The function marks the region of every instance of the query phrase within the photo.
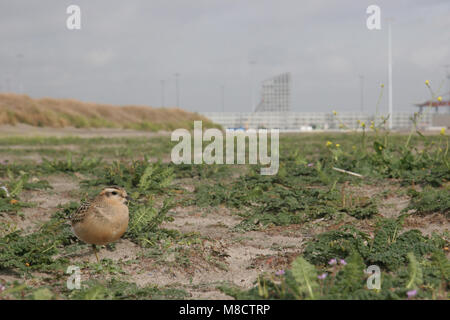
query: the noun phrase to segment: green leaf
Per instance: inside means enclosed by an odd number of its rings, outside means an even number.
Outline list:
[[[297,289],[300,293],[304,294],[308,294],[311,299],[315,299],[315,292],[318,287],[317,278],[317,272],[314,266],[308,262],[302,257],[298,257],[292,264],[292,273],[298,285]]]
[[[342,293],[347,293],[355,291],[363,288],[365,276],[364,272],[365,266],[364,262],[361,256],[354,250],[347,259],[347,264],[339,275],[338,280],[336,284],[336,288]]]
[[[437,266],[440,272],[442,277],[447,280],[450,278],[450,261],[442,251],[435,251],[432,255],[432,261],[433,265]]]
[[[155,170],[155,168],[151,165],[150,165],[146,167],[138,185],[138,188],[144,190],[146,190],[149,186],[151,184],[151,180],[150,180]]]
[[[19,179],[15,185],[12,188],[10,192],[10,196],[13,197],[14,197],[18,196],[21,192],[22,191],[24,182],[23,179]]]
[[[416,287],[423,283],[423,276],[422,269],[414,254],[410,251],[407,255],[409,262],[408,268],[409,280],[406,286],[407,289],[414,288],[418,288]]]

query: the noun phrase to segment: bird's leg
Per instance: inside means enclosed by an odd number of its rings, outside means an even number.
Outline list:
[[[96,245],[94,244],[92,244],[92,247],[96,257],[98,264],[99,262],[99,260],[97,252]]]

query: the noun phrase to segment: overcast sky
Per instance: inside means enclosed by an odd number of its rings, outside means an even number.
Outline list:
[[[141,1],[43,0],[37,1],[1,0],[0,7],[0,90],[21,91],[33,97],[73,98],[93,102],[161,106],[161,80],[165,80],[165,106],[174,106],[176,102],[174,73],[180,73],[180,107],[193,111],[221,111],[221,85],[225,88],[225,107],[227,111],[251,111],[251,77],[256,86],[260,81],[283,72],[292,72],[292,108],[296,111],[358,111],[360,107],[359,75],[365,75],[364,104],[365,111],[374,111],[381,83],[387,84],[387,25],[384,20],[392,16],[394,110],[404,111],[413,110],[412,103],[426,101],[430,96],[423,82],[429,78],[433,87],[439,87],[445,78],[445,65],[450,63],[450,0],[392,0],[388,1],[342,0],[291,0],[161,0]],[[366,27],[366,7],[374,3],[381,7],[382,29],[369,31]],[[67,8],[71,3],[81,7],[81,30],[66,29]],[[385,90],[381,108],[387,111],[387,92]],[[252,72],[248,60],[255,60]]]

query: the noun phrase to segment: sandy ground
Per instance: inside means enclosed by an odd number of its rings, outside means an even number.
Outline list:
[[[234,215],[225,207],[201,209],[193,207],[178,207],[173,210],[174,221],[162,225],[167,229],[173,229],[186,233],[199,233],[203,239],[203,253],[217,255],[224,265],[220,268],[204,260],[205,254],[201,257],[194,255],[190,257],[192,266],[188,268],[180,268],[174,261],[173,256],[167,255],[162,262],[156,264],[155,259],[141,257],[146,250],[126,239],[118,240],[114,252],[103,248],[99,254],[100,258],[126,262],[122,267],[125,272],[124,279],[142,286],[149,285],[180,287],[190,293],[192,299],[229,299],[216,286],[224,282],[244,288],[250,288],[261,272],[274,272],[281,269],[288,268],[293,259],[302,252],[302,244],[315,233],[321,232],[323,228],[315,228],[317,221],[308,226],[294,225],[286,227],[276,227],[261,231],[252,231],[244,233],[230,232],[231,228],[240,222],[240,218]],[[3,216],[0,220],[6,219],[29,232],[34,231],[57,210],[57,206],[73,200],[77,201],[77,193],[78,183],[76,178],[61,174],[47,177],[54,190],[49,191],[24,191],[24,200],[34,202],[36,207],[23,209],[25,219],[15,216]],[[409,219],[406,227],[417,228],[429,234],[433,231],[448,229],[448,223],[440,214],[422,219]],[[393,216],[406,206],[407,200],[392,197],[381,207],[384,216]],[[95,258],[90,247],[86,246],[85,250],[69,258],[75,263],[88,261],[94,263]],[[17,278],[13,275],[3,274],[2,278],[11,280]],[[376,192],[378,188],[367,190],[368,195]],[[90,274],[84,274],[81,279],[86,281]],[[33,277],[40,277],[37,272]]]

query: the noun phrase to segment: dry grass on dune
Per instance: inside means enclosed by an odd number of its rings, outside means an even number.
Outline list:
[[[178,108],[156,108],[141,106],[117,106],[104,104],[88,103],[70,99],[55,99],[51,98],[33,99],[26,95],[8,94],[2,93],[0,97],[0,124],[7,124],[14,125],[19,123],[42,127],[51,127],[58,128],[65,127],[88,128],[122,128],[153,131],[166,130],[173,130],[177,128],[193,128],[193,120],[202,120],[205,127],[214,127],[211,121],[195,113],[185,111]]]

